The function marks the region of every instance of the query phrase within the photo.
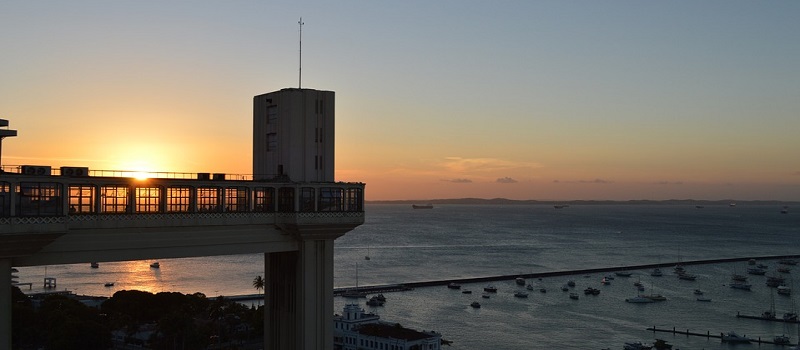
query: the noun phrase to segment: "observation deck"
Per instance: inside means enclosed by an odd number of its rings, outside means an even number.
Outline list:
[[[326,238],[336,238],[364,222],[364,184],[343,182],[292,182],[276,177],[267,181],[254,181],[252,175],[92,170],[74,167],[17,166],[3,168],[0,174],[0,258],[10,258],[15,266],[103,261],[287,251],[296,250],[296,236],[300,231],[306,239],[316,234]]]

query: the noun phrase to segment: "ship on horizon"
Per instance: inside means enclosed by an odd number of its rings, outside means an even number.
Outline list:
[[[412,208],[415,209],[433,209],[433,205],[431,204],[426,204],[422,205],[412,204]]]

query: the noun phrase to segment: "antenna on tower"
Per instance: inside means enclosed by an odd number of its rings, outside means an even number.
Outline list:
[[[302,73],[302,29],[303,23],[302,18],[301,16],[298,22],[300,30],[299,39],[299,67],[298,71],[299,75],[298,80],[298,89],[301,89]]]

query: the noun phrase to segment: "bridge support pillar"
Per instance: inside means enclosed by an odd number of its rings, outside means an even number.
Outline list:
[[[0,349],[11,349],[12,345],[12,303],[11,280],[11,259],[0,259]]]
[[[265,253],[265,348],[269,350],[333,350],[333,239],[300,239],[298,251],[271,253]]]

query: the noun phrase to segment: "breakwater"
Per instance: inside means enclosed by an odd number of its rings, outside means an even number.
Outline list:
[[[340,295],[346,291],[357,291],[365,293],[377,293],[401,291],[424,287],[443,286],[453,283],[482,283],[512,280],[519,277],[527,279],[533,279],[574,275],[584,275],[589,274],[662,268],[672,267],[679,264],[686,266],[735,262],[744,262],[753,259],[758,261],[788,259],[800,259],[800,255],[780,255],[778,256],[758,256],[685,261],[637,265],[593,268],[533,273],[521,274],[489,276],[466,278],[448,279],[402,283],[403,284],[372,285],[355,287],[342,287],[334,289],[334,295]]]

